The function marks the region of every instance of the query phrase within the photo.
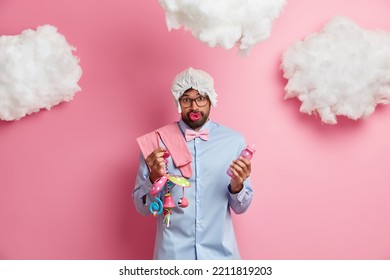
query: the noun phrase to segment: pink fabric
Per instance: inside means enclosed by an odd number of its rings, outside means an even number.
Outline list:
[[[137,139],[138,144],[145,159],[156,149],[161,146],[159,140],[161,139],[164,144],[169,151],[172,159],[175,165],[179,168],[181,172],[183,177],[189,178],[192,176],[192,172],[191,163],[192,158],[186,143],[182,134],[176,122],[174,122],[156,130],[152,132],[139,137]]]
[[[198,137],[203,140],[207,141],[208,139],[209,134],[208,133],[208,129],[206,129],[199,131],[195,131],[187,129],[186,129],[185,133],[185,137],[186,141],[190,141]]]

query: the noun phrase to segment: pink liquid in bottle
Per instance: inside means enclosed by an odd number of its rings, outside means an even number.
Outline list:
[[[246,148],[242,150],[238,158],[236,159],[239,159],[241,157],[248,159],[246,160],[251,160],[256,150],[254,144],[250,145],[252,146],[246,146]],[[227,171],[227,173],[230,177],[234,177],[234,175],[229,167]]]

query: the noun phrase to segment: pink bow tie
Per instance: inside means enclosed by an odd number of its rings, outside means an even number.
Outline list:
[[[185,138],[187,142],[192,140],[198,137],[203,140],[207,141],[208,139],[208,129],[206,129],[199,131],[195,131],[187,129],[186,128],[185,134]]]

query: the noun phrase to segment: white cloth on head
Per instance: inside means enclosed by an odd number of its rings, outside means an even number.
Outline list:
[[[173,82],[171,90],[175,100],[179,113],[181,113],[181,107],[179,102],[179,98],[184,94],[184,92],[191,88],[196,90],[202,95],[207,95],[209,98],[213,107],[215,107],[217,103],[217,94],[214,88],[214,80],[207,72],[190,67],[183,71],[176,76]]]

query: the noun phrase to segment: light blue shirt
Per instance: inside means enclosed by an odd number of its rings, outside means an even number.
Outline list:
[[[237,158],[246,145],[242,135],[234,131],[209,120],[201,129],[209,129],[209,140],[205,141],[197,138],[186,143],[192,156],[192,175],[190,179],[191,187],[184,189],[184,196],[189,200],[189,206],[185,208],[176,207],[172,210],[170,226],[168,227],[163,222],[164,214],[157,215],[157,230],[154,251],[154,259],[215,259],[219,260],[226,259],[241,259],[237,245],[231,215],[231,209],[238,214],[244,213],[250,205],[253,194],[249,178],[245,180],[243,189],[238,194],[232,194],[229,190],[230,179],[226,172],[233,160]],[[149,179],[149,170],[143,157],[141,156],[140,164],[133,194],[133,199],[138,212],[143,215],[150,215],[149,206],[155,199],[149,193],[152,184]],[[170,191],[176,205],[182,196],[183,188],[176,186]],[[169,174],[182,176],[180,172],[174,165],[171,158],[168,158],[167,170]],[[191,128],[181,120],[177,122],[182,132]],[[147,195],[146,204],[142,201],[143,195]]]

